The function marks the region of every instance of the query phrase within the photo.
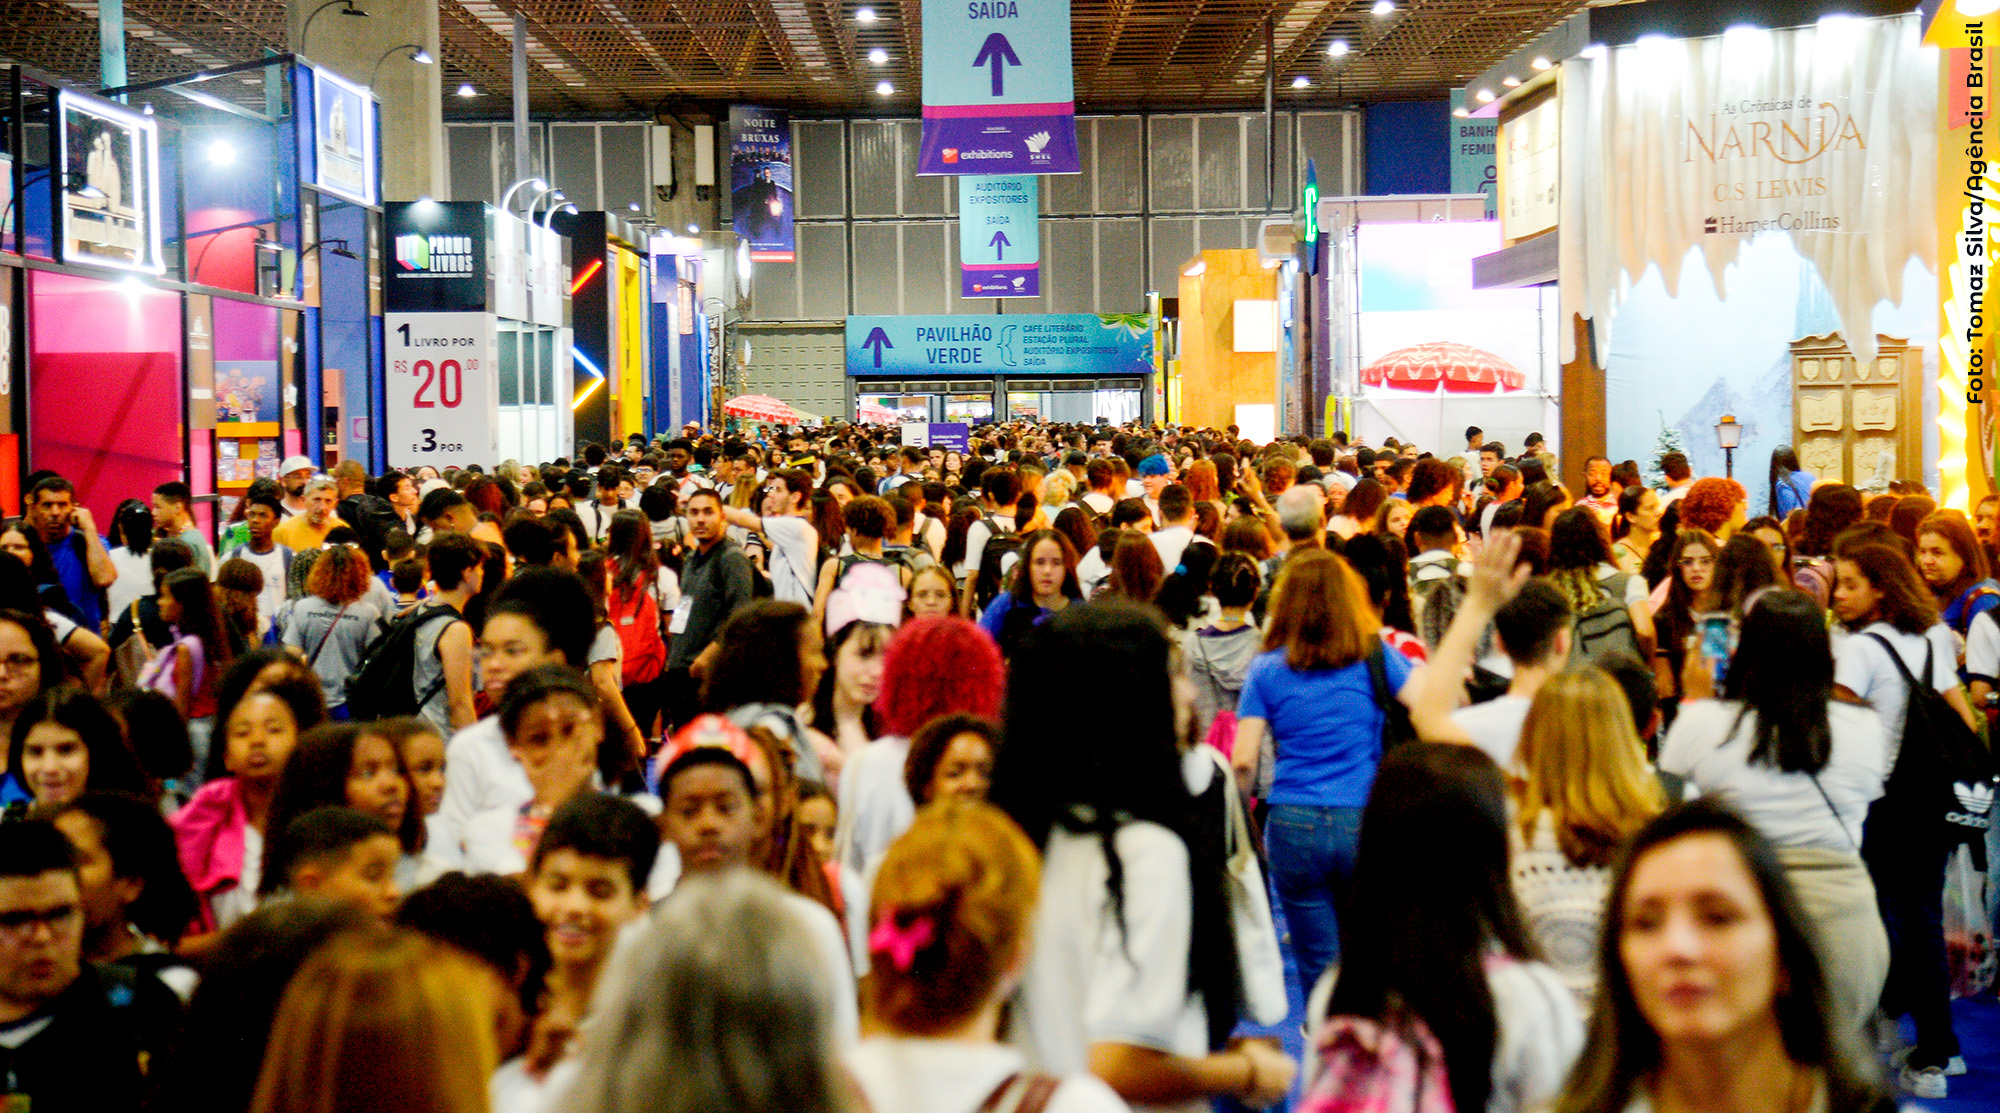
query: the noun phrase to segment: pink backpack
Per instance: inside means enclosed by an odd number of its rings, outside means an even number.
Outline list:
[[[1316,1034],[1314,1049],[1320,1064],[1314,1081],[1295,1107],[1298,1113],[1455,1113],[1442,1050],[1423,1022],[1412,1016],[1406,1032],[1365,1017],[1342,1015],[1327,1019]]]

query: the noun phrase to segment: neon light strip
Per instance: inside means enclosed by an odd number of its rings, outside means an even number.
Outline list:
[[[579,409],[606,380],[601,377],[592,380],[582,393],[575,398],[572,405],[573,412]]]
[[[601,370],[581,352],[573,347],[572,352],[573,359],[578,362],[597,379],[601,380],[606,377],[603,371]]]
[[[572,297],[585,284],[601,270],[604,262],[600,259],[592,261],[574,280],[571,288]]]

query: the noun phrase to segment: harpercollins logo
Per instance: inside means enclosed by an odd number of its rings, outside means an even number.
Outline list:
[[[473,272],[473,251],[471,237],[458,235],[429,235],[413,233],[397,236],[395,240],[395,257],[402,273],[407,277],[427,276],[450,277],[470,276]]]

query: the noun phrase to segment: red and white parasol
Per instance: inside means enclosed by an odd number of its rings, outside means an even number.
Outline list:
[[[797,423],[800,417],[790,406],[772,397],[761,395],[744,395],[726,401],[723,408],[726,415],[760,421],[785,424]]]
[[[900,414],[896,411],[877,404],[862,402],[857,404],[857,421],[861,423],[878,424],[894,424],[900,422]]]
[[[1498,355],[1460,343],[1439,341],[1420,344],[1396,350],[1361,368],[1360,379],[1365,385],[1424,392],[1493,393],[1522,389],[1527,382],[1523,373]]]

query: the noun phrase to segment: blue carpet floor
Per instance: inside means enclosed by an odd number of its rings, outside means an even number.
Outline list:
[[[1968,1067],[1967,1075],[1948,1079],[1948,1098],[1941,1100],[1927,1100],[1916,1103],[1935,1113],[1992,1113],[2000,1108],[2000,1000],[1989,994],[1953,1002],[1953,1025]],[[1905,1020],[1904,1039],[1914,1039],[1914,1032]]]

